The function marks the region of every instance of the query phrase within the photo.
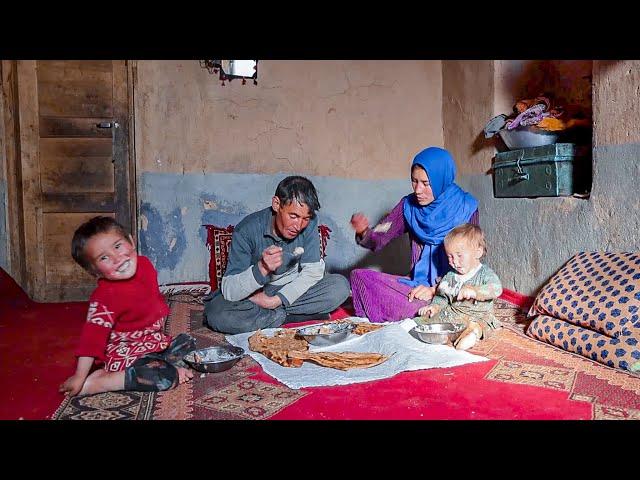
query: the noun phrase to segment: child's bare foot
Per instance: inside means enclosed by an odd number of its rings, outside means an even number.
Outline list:
[[[108,372],[104,370],[97,370],[88,376],[83,385],[82,390],[78,393],[81,395],[93,394],[111,391],[124,390],[125,371],[115,372]]]
[[[185,383],[193,378],[193,372],[189,369],[181,367],[177,367],[178,374],[179,378],[179,384]]]
[[[472,347],[477,343],[478,338],[474,330],[465,330],[457,340],[454,344],[454,347],[458,350],[467,350]]]
[[[482,331],[480,327],[476,323],[472,322],[461,334],[454,344],[454,347],[459,350],[467,350],[475,345],[482,335]]]

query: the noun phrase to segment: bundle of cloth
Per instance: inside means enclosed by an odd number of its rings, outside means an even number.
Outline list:
[[[520,127],[534,126],[543,130],[552,131],[562,131],[577,127],[591,127],[591,121],[584,107],[572,104],[565,107],[555,104],[548,96],[540,95],[534,98],[518,100],[514,105],[512,114],[508,116],[504,114],[499,115],[491,119],[484,128],[485,138],[490,138],[502,129],[513,130]]]

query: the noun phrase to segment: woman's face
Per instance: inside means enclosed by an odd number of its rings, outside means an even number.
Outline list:
[[[431,203],[435,199],[427,173],[423,168],[416,166],[411,170],[411,181],[413,190],[418,204],[422,206],[425,206]]]

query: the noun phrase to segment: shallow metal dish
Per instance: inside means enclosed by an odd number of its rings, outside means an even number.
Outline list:
[[[244,349],[240,347],[228,345],[217,346],[201,349],[190,352],[183,357],[183,360],[192,368],[198,371],[208,373],[218,373],[229,369],[243,357],[245,353]]]
[[[445,323],[431,323],[433,324],[417,325],[413,330],[418,338],[425,343],[434,344],[446,344],[448,341],[453,342],[459,337],[465,326],[461,324]]]
[[[305,339],[310,344],[316,346],[330,346],[341,342],[347,339],[355,327],[354,323],[341,322],[343,323],[331,323],[319,325],[314,325],[301,328],[297,330],[297,335]]]
[[[511,150],[547,145],[556,143],[558,138],[558,133],[541,129],[534,126],[528,126],[524,127],[518,127],[512,130],[507,130],[506,128],[499,130],[498,134],[504,142],[507,147]]]

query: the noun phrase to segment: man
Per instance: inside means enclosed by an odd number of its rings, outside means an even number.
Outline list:
[[[346,278],[338,274],[325,274],[325,263],[320,257],[320,247],[316,212],[320,207],[315,188],[309,180],[300,176],[289,176],[280,182],[273,197],[271,206],[247,216],[236,227],[233,234],[226,272],[222,279],[221,288],[213,292],[211,299],[205,301],[205,321],[213,330],[233,334],[280,326],[287,323],[311,319],[329,319],[328,314],[342,304],[350,294],[350,287]]]

